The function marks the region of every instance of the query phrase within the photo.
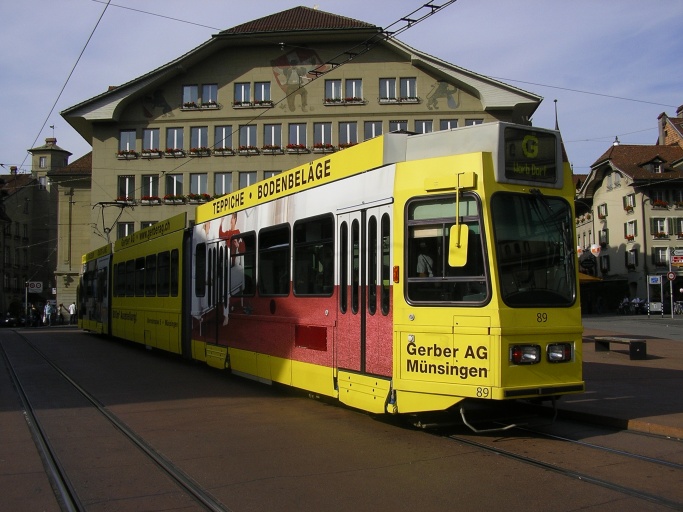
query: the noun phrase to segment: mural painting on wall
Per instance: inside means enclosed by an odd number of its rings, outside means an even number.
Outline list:
[[[426,96],[428,109],[432,110],[440,108],[440,100],[445,100],[448,108],[455,109],[459,107],[459,102],[460,90],[453,85],[443,81],[438,81],[432,85],[432,89]]]
[[[142,100],[143,114],[146,118],[153,118],[158,111],[158,109],[161,109],[161,117],[172,116],[172,109],[170,105],[166,100],[162,90],[157,90],[150,94],[146,95]]]
[[[331,67],[324,64],[315,51],[306,49],[295,49],[278,58],[271,61],[275,80],[286,96],[286,105],[283,103],[281,108],[293,111],[298,108],[305,112],[313,109],[308,105],[306,84],[316,77],[309,72],[315,69],[319,72],[327,72]]]

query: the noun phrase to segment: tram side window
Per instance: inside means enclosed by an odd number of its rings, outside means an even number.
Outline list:
[[[339,230],[340,260],[340,277],[339,290],[340,288],[339,299],[340,311],[346,314],[348,307],[348,286],[349,282],[348,267],[349,262],[348,245],[348,224],[344,221],[340,226]]]
[[[299,296],[304,295],[320,295],[331,296],[334,288],[334,246],[333,242],[334,230],[334,223],[332,215],[298,221],[294,226],[294,293]]]
[[[373,214],[368,220],[368,270],[368,303],[367,305],[369,313],[372,315],[376,314],[377,304],[378,272],[378,246],[377,219]]]
[[[156,296],[156,286],[157,272],[156,265],[157,255],[153,254],[146,257],[145,268],[145,295],[149,297]]]
[[[127,260],[126,263],[126,273],[127,277],[126,282],[126,296],[131,297],[135,296],[135,260]]]
[[[289,264],[290,260],[290,246],[289,225],[285,224],[274,228],[262,230],[259,234],[258,282],[259,294],[264,295],[289,295],[290,272]]]
[[[107,268],[99,268],[97,271],[97,298],[98,302],[102,302],[107,296],[107,287],[108,281]]]
[[[145,295],[145,257],[140,257],[135,260],[135,295],[140,297]]]
[[[126,282],[127,284],[126,275],[126,262],[120,262],[115,267],[116,272],[115,275],[115,292],[116,296],[122,297],[126,295]]]
[[[488,296],[488,281],[484,262],[478,201],[474,195],[464,194],[459,205],[460,223],[468,226],[468,248],[466,264],[462,267],[451,267],[448,262],[450,228],[455,224],[455,199],[452,195],[433,198],[417,199],[410,202],[407,209],[407,225],[408,229],[406,241],[407,293],[408,299],[413,302],[459,302],[482,303]]]
[[[230,244],[230,261],[229,265],[230,293],[231,296],[253,296],[255,292],[256,250],[255,248],[256,240],[254,232],[232,236]]]
[[[95,265],[95,261],[87,262],[86,269],[84,272],[85,292],[85,296],[89,298],[94,296],[94,285]]]
[[[116,265],[112,265],[112,295],[117,297],[118,293],[117,287],[118,279],[118,266]],[[83,294],[83,290],[81,293]]]
[[[170,265],[170,274],[171,278],[170,283],[170,290],[171,296],[178,296],[179,290],[179,250],[174,248],[171,252]]]
[[[390,249],[391,249],[390,226],[390,219],[389,214],[385,213],[382,217],[381,224],[381,245],[382,273],[381,277],[382,281],[381,290],[381,310],[383,315],[388,315],[390,308],[390,294],[391,272]]]
[[[201,243],[196,246],[195,253],[195,297],[204,297],[206,293],[206,284],[207,248],[205,243]]]
[[[87,272],[83,275],[84,291],[84,297],[89,298],[93,297],[93,280],[91,272]]]
[[[157,262],[157,296],[161,296],[165,297],[169,295],[170,283],[170,255],[169,251],[158,253]]]

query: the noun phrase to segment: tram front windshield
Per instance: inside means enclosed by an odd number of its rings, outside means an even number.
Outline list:
[[[572,249],[572,222],[570,205],[562,198],[545,196],[538,192],[530,194],[500,193],[494,195],[491,200],[491,213],[499,283],[503,302],[511,307],[537,307],[546,306],[565,307],[573,304],[576,296],[575,282],[574,253]]]

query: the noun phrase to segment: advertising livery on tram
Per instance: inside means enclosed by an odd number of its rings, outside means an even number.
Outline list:
[[[188,228],[184,213],[116,241],[112,252],[85,255],[80,297],[80,326],[171,352],[266,383],[282,383],[374,413],[408,413],[449,409],[465,400],[548,399],[583,391],[581,348],[582,330],[577,281],[571,172],[564,158],[559,131],[503,123],[486,124],[418,135],[390,133],[323,157],[197,207],[194,226]]]

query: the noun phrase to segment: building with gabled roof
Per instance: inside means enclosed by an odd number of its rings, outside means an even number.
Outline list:
[[[306,7],[295,7],[221,31],[206,42],[158,68],[62,111],[62,117],[92,145],[91,213],[86,224],[90,224],[90,250],[186,209],[192,220],[195,203],[230,192],[311,160],[317,154],[340,150],[386,132],[401,130],[424,132],[494,121],[510,121],[527,124],[542,100],[540,96],[462,68],[403,44],[373,24]]]
[[[669,118],[665,113],[659,116],[659,138],[654,145],[622,145],[617,141],[592,164],[590,173],[579,190],[577,196],[577,244],[582,272],[599,277],[605,282],[623,282],[630,298],[646,299],[648,295],[653,302],[665,302],[669,307],[672,292],[675,300],[683,300],[683,273],[679,264],[683,264],[683,133],[680,128],[683,124],[683,108],[679,107],[676,118]],[[605,309],[614,309],[623,297],[609,297]],[[664,286],[650,285],[650,276],[662,282]]]
[[[681,106],[677,109],[676,116],[672,118],[663,113],[658,117],[659,123],[659,136],[658,140],[661,145],[677,145],[683,148],[683,106]]]
[[[56,234],[58,242],[55,261],[54,276],[55,287],[58,304],[63,304],[65,308],[70,304],[77,301],[77,286],[79,281],[78,277],[81,270],[81,257],[90,250],[90,235],[93,229],[90,217],[91,205],[90,201],[92,185],[91,179],[92,171],[92,151],[67,165],[48,172],[49,181],[59,199],[56,209]]]
[[[10,168],[10,174],[0,175],[0,224],[2,231],[0,238],[0,252],[2,259],[2,287],[0,291],[0,315],[9,312],[15,317],[25,314],[27,293],[26,282],[40,283],[39,289],[32,288],[28,299],[29,303],[43,304],[49,297],[49,289],[51,274],[47,258],[48,254],[49,194],[42,182],[36,174],[19,174],[14,166]]]

